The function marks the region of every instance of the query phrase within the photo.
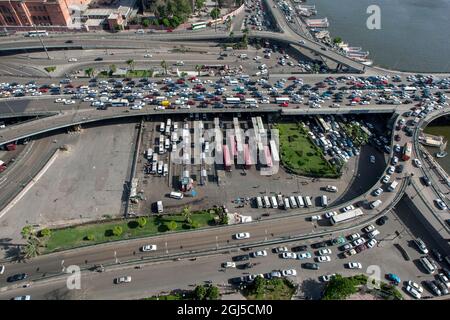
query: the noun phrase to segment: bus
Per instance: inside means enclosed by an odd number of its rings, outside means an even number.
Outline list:
[[[129,101],[125,99],[114,99],[109,102],[112,107],[128,107],[129,105]]]
[[[27,32],[26,36],[30,37],[34,37],[47,36],[49,35],[47,31],[45,30],[38,30],[34,31],[31,31]]]
[[[289,97],[276,97],[275,100],[277,104],[285,102],[289,102],[290,101]]]
[[[304,206],[304,202],[302,197],[301,196],[297,196],[297,201],[299,208],[303,208]]]
[[[226,103],[229,104],[240,104],[241,101],[240,98],[234,97],[227,97],[226,99]]]
[[[403,151],[402,160],[406,161],[410,159],[411,158],[412,148],[412,144],[410,142],[406,142],[403,148]]]
[[[309,196],[305,196],[304,199],[305,197],[305,202],[307,207],[311,207],[312,205],[311,197]]]
[[[263,205],[262,198],[258,196],[257,198],[256,196],[256,203],[258,208],[263,208]]]
[[[268,196],[264,196],[263,198],[264,202],[264,206],[265,208],[269,208],[271,207],[269,198]]]
[[[334,225],[339,223],[346,222],[355,218],[359,216],[363,215],[363,211],[359,208],[355,208],[357,209],[350,210],[344,213],[338,214],[331,217],[330,220],[331,224]]]
[[[203,29],[201,28],[206,28],[207,24],[207,22],[203,21],[205,22],[201,22],[193,23],[191,25],[191,29],[194,30]]]
[[[211,20],[208,24],[211,26],[213,26],[223,23],[223,21],[220,17],[219,19]]]
[[[321,198],[321,203],[322,207],[327,207],[328,205],[328,199],[326,195],[322,195]]]
[[[272,208],[276,209],[277,207],[278,209],[278,205],[277,200],[275,196],[271,196],[271,198],[270,199]]]

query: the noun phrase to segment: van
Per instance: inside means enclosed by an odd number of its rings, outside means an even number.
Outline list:
[[[427,257],[423,257],[419,259],[422,265],[429,274],[431,274],[435,273],[436,269],[434,265],[431,260]]]
[[[284,198],[284,208],[285,210],[290,209],[289,199],[288,198]]]
[[[158,167],[157,172],[158,174],[162,174],[163,172],[163,161],[159,161],[158,163]]]
[[[257,208],[263,208],[263,205],[262,198],[258,196],[257,198],[256,196],[256,202]]]
[[[398,184],[398,182],[397,181],[393,181],[388,187],[388,191],[393,192],[396,188]]]
[[[278,204],[275,196],[272,196],[270,199],[271,204],[272,208],[278,208]]]
[[[307,207],[311,207],[312,205],[311,197],[307,196],[303,197],[305,198],[305,202]]]
[[[170,147],[170,140],[169,139],[165,139],[165,149],[169,149]]]
[[[157,201],[157,212],[159,213],[163,213],[163,206],[162,201]]]
[[[326,195],[322,195],[321,198],[321,206],[323,207],[327,207],[328,205],[328,200]]]
[[[268,196],[264,196],[263,201],[264,199],[264,206],[265,208],[269,208],[271,207],[269,198]]]
[[[277,197],[278,207],[283,207],[284,205],[284,203],[283,198],[281,194],[278,194]]]
[[[367,236],[371,239],[375,238],[376,236],[380,234],[380,232],[376,229],[372,231],[367,234]]]
[[[207,140],[204,145],[204,151],[205,153],[209,151],[209,143]]]
[[[301,196],[297,196],[297,199],[298,207],[301,208],[305,206],[303,199]]]
[[[147,151],[147,155],[146,153],[147,160],[150,160],[151,159],[153,154],[153,150],[152,148],[148,148]]]
[[[169,196],[171,197],[169,198],[178,199],[183,199],[183,194],[180,192],[171,192]]]
[[[163,132],[165,131],[165,124],[166,123],[162,122],[160,124],[160,130],[158,131]]]
[[[294,196],[290,196],[289,199],[290,204],[292,208],[297,208],[297,204]]]
[[[377,201],[373,201],[370,205],[370,208],[373,209],[377,207],[382,204],[382,201],[380,200],[375,200]]]
[[[163,171],[163,176],[166,176],[168,173],[168,164],[166,164],[168,163],[164,164]]]

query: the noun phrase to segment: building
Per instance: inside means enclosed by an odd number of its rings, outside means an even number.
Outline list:
[[[0,26],[21,26],[25,27],[34,25],[39,26],[70,26],[72,23],[72,19],[71,15],[79,8],[87,5],[92,0],[0,0]]]

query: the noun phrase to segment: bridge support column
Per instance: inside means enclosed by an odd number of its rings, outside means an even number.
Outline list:
[[[335,70],[337,72],[342,70],[342,64],[338,63]]]

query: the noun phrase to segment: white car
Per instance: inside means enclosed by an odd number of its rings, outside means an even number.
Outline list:
[[[345,251],[349,250],[353,248],[353,245],[350,243],[345,243],[340,249]]]
[[[406,291],[412,296],[417,299],[420,299],[421,297],[421,295],[415,288],[408,285],[406,288]]]
[[[387,174],[392,175],[395,171],[395,167],[393,166],[389,166],[387,170]]]
[[[14,300],[31,300],[31,296],[29,295],[23,295],[25,296],[20,296],[14,297],[13,301]]]
[[[296,270],[294,269],[289,269],[285,270],[281,270],[282,277],[283,276],[296,276],[297,274]]]
[[[352,205],[348,205],[350,206],[347,206],[343,208],[341,208],[341,210],[342,212],[346,212],[352,210],[353,210],[356,208]]]
[[[265,250],[262,250],[254,252],[251,254],[253,257],[263,257],[267,256],[267,251]]]
[[[320,256],[316,258],[316,261],[322,263],[326,262],[330,262],[331,261],[331,257],[329,256]]]
[[[292,252],[283,252],[281,255],[282,258],[285,259],[297,259],[297,254]]]
[[[276,253],[288,252],[289,251],[287,247],[278,247],[276,248],[275,248],[274,252],[275,250],[275,254]]]
[[[297,256],[297,258],[301,260],[304,259],[308,259],[312,257],[311,253],[309,252],[301,252],[303,253],[298,253]]]
[[[3,274],[5,270],[5,266],[4,265],[0,265],[0,275],[2,275]]]
[[[328,282],[332,279],[331,278],[335,276],[337,274],[330,274],[328,275],[324,275],[320,277],[319,276],[319,280],[324,282]]]
[[[148,244],[150,245],[144,245],[141,249],[141,251],[146,252],[152,251],[156,251],[157,249],[157,245],[152,245]]]
[[[375,156],[371,155],[369,159],[370,161],[370,163],[374,164],[375,162]]]
[[[367,226],[362,230],[366,233],[373,231],[375,228],[375,226],[374,225],[369,225]]]
[[[70,58],[69,57],[68,62],[77,62],[78,61],[77,58],[72,58],[74,57]]]
[[[242,232],[244,233],[239,233],[235,234],[235,239],[239,240],[246,239],[250,238],[250,233],[246,232]]]
[[[366,246],[369,248],[372,248],[378,243],[376,239],[375,238],[371,239],[371,240],[367,242]]]
[[[130,283],[131,281],[131,276],[124,276],[123,277],[115,278],[114,281],[116,284],[126,283]]]
[[[319,215],[315,215],[310,217],[310,221],[315,221],[322,220],[322,217]]]
[[[381,188],[377,188],[377,189],[373,191],[372,195],[374,196],[378,196],[382,194],[383,193],[383,189]]]
[[[353,235],[352,233],[349,237],[348,235],[349,240],[353,240],[357,239],[361,237],[359,233],[354,233]]]
[[[439,208],[441,210],[447,210],[447,206],[442,200],[438,198],[439,199],[435,199],[436,204]]]
[[[144,58],[151,58],[152,56],[152,54],[148,54],[148,53],[144,55]]]
[[[320,249],[318,252],[318,253],[320,256],[324,256],[327,255],[332,254],[332,253],[331,249],[325,248],[324,249]]]
[[[382,178],[382,182],[384,183],[388,183],[390,180],[390,175],[386,175]]]
[[[66,99],[64,98],[58,98],[53,102],[58,103],[62,103],[66,101]]]
[[[63,104],[68,105],[75,104],[76,103],[75,100],[67,100],[63,102],[65,103]]]
[[[331,211],[333,212],[329,212],[325,213],[324,217],[328,219],[331,218],[333,216],[334,216],[338,213],[335,211]]]
[[[226,262],[222,264],[222,267],[227,268],[234,268],[236,267],[236,263],[234,262]]]
[[[419,168],[422,167],[422,164],[420,160],[418,159],[413,159],[413,164],[417,167]]]
[[[362,264],[358,262],[349,262],[348,264],[347,262],[347,267],[350,269],[362,269]]]
[[[423,288],[418,284],[410,280],[407,283],[407,285],[413,287],[415,289],[420,293],[424,292],[423,291]]]
[[[353,244],[355,247],[362,244],[366,242],[367,241],[363,238],[358,238],[360,239],[355,239],[357,240],[353,241]]]

